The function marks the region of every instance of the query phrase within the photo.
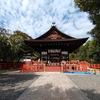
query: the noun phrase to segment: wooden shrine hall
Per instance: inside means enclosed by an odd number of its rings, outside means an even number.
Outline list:
[[[35,39],[30,41],[31,40],[26,40],[24,41],[26,45],[27,45],[36,51],[40,54],[40,61],[42,61],[46,66],[47,67],[51,68],[49,67],[52,66],[52,68],[57,67],[55,66],[61,67],[61,62],[66,61],[64,62],[69,61],[69,53],[71,53],[77,49],[86,42],[88,38],[76,38],[68,35],[60,31],[55,25],[56,24],[52,24],[51,28],[46,32],[42,35]]]

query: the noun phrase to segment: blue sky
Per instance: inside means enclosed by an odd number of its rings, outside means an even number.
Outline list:
[[[94,27],[88,18],[88,14],[84,12],[79,11],[78,7],[77,9],[76,7],[75,9],[74,0],[0,0],[0,26],[3,26],[4,28],[12,30],[12,31],[19,30],[26,33],[34,38],[35,38],[41,35],[47,31],[51,28],[52,22],[54,22],[56,23],[56,27],[63,32],[74,37],[78,38],[91,37],[86,33],[89,31]]]

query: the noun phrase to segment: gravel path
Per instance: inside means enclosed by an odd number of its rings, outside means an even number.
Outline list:
[[[12,73],[9,72],[4,74],[2,73],[0,73],[0,100],[16,100],[27,88],[32,83],[40,76],[38,75],[36,75],[32,73],[27,73],[11,72]],[[96,76],[98,75],[67,75],[69,79],[71,79],[72,82],[86,94],[90,100],[100,100],[100,75]]]
[[[90,100],[100,100],[100,75],[67,75],[73,83],[85,93]]]
[[[24,73],[14,72],[10,72],[12,73],[4,73],[6,74],[1,73],[0,76],[0,100],[15,100],[26,90],[24,89],[28,89],[26,88],[30,86],[29,85],[35,81],[39,76],[34,74]]]

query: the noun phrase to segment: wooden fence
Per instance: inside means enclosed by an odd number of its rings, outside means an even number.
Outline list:
[[[76,64],[67,64],[67,63],[60,66],[52,66],[54,67],[50,66],[49,67],[47,66],[42,62],[37,62],[31,63],[33,62],[28,62],[21,64],[23,63],[6,63],[0,62],[0,68],[6,69],[11,68],[20,68],[20,72],[38,72],[53,71],[58,71],[65,72],[70,71],[68,72],[75,70],[73,71],[79,72],[77,71],[85,72],[89,71],[89,70],[94,73],[98,73],[96,72],[100,73],[100,64],[91,64],[85,61],[81,61]]]
[[[0,68],[3,69],[16,68],[20,68],[20,67],[24,65],[21,63],[16,63],[10,62],[12,63],[6,62],[8,63],[0,62]]]
[[[36,63],[29,62],[25,62],[27,63],[24,63],[22,67],[20,68],[20,72],[44,72],[45,70],[45,64],[43,63],[34,62]]]

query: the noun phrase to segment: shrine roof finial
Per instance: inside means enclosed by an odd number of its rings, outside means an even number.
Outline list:
[[[52,22],[52,26],[55,26],[57,24],[54,22]]]

